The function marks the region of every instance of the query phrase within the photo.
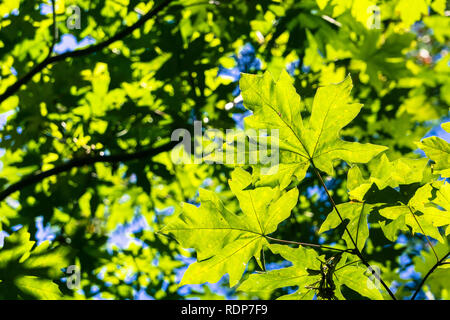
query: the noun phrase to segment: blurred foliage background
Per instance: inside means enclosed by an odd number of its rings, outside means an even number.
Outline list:
[[[242,118],[249,114],[243,106],[238,85],[240,72],[259,73],[268,70],[275,74],[285,69],[294,77],[296,88],[309,111],[316,88],[341,81],[348,73],[354,81],[353,98],[365,105],[360,114],[342,133],[347,140],[380,144],[389,147],[387,155],[391,161],[400,157],[423,158],[415,144],[428,134],[439,135],[448,140],[449,134],[436,127],[448,118],[450,101],[450,9],[445,0],[398,0],[378,1],[360,0],[248,1],[190,0],[168,1],[110,0],[68,0],[55,2],[55,16],[50,1],[3,0],[0,5],[0,95],[40,63],[52,57],[99,44],[142,19],[153,8],[160,6],[160,10],[140,27],[100,50],[50,63],[9,96],[2,96],[0,142],[1,154],[0,191],[0,299],[86,298],[107,299],[175,299],[274,298],[281,292],[253,296],[228,288],[226,278],[216,284],[178,287],[178,283],[188,264],[195,260],[195,253],[179,247],[175,241],[154,233],[179,213],[181,202],[196,203],[200,187],[216,192],[231,210],[238,210],[238,204],[227,187],[230,166],[205,164],[173,165],[170,156],[170,136],[175,129],[184,128],[193,131],[193,121],[202,121],[204,128],[228,129],[242,126]],[[387,244],[380,228],[372,228],[366,252],[371,260],[382,266],[383,276],[400,298],[408,298],[432,263],[423,238],[405,233],[393,244]],[[279,227],[279,238],[316,243],[341,242],[339,232],[319,235],[317,231],[331,208],[314,175],[308,175],[303,182],[299,202],[290,218]],[[348,166],[342,164],[326,182],[338,204],[348,200],[346,181]],[[447,274],[428,279],[436,297],[421,291],[421,298],[450,298],[450,278]],[[67,267],[74,264],[80,271],[81,280],[78,288],[69,290]],[[70,6],[79,7],[80,29],[65,23],[77,13]],[[280,266],[280,257],[268,255],[268,268]],[[29,182],[14,190],[10,187],[25,180]],[[247,270],[254,270],[257,264],[252,261]],[[49,170],[56,174],[38,175]]]

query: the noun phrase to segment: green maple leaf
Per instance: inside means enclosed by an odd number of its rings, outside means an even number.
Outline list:
[[[423,150],[427,156],[429,158],[435,162],[433,169],[434,171],[444,177],[450,177],[450,144],[444,140],[438,137],[433,136],[428,138],[423,139],[420,143],[417,143],[417,146]],[[450,132],[450,122],[442,124],[442,128],[448,132]]]
[[[349,170],[347,180],[347,188],[349,191],[349,197],[354,200],[363,201],[364,196],[374,183],[380,191],[381,190],[387,187],[395,188],[404,185],[422,181],[424,176],[424,171],[427,165],[427,159],[411,159],[401,158],[391,162],[384,153],[377,162],[376,160],[370,169],[371,174],[368,179],[364,179],[360,169],[358,166],[354,166]]]
[[[368,274],[370,274],[370,270],[365,269],[367,268],[351,265],[350,265],[336,271],[336,276],[338,284],[343,285],[355,291],[364,296],[373,300],[383,300],[383,297],[381,293],[372,279],[368,278]]]
[[[279,254],[285,259],[294,264],[290,267],[270,271],[263,273],[251,274],[248,279],[243,282],[238,288],[238,290],[248,292],[255,292],[272,291],[278,288],[297,286],[300,288],[292,295],[279,297],[281,299],[312,299],[315,292],[304,287],[311,285],[319,280],[320,276],[315,274],[311,274],[307,269],[318,270],[320,266],[319,256],[315,250],[303,247],[293,248],[283,245],[272,244],[269,248],[275,254]]]
[[[191,264],[185,273],[180,285],[189,284],[199,284],[207,282],[215,283],[225,274],[229,273],[230,281],[230,287],[235,285],[240,279],[249,260],[254,256],[259,263],[261,249],[268,244],[265,236],[275,231],[279,223],[289,217],[292,208],[296,205],[298,198],[298,189],[293,189],[281,195],[279,188],[262,187],[251,190],[243,190],[252,183],[251,174],[238,167],[232,174],[232,178],[229,182],[230,188],[239,200],[242,214],[237,215],[228,210],[216,194],[206,190],[200,189],[200,206],[184,203],[183,208],[183,213],[172,223],[163,228],[161,232],[171,233],[185,248],[194,248],[197,253],[197,262]]]
[[[343,220],[349,220],[347,228],[356,243],[359,250],[361,251],[364,247],[365,243],[369,236],[369,230],[367,220],[367,218],[373,207],[374,206],[366,203],[349,202],[337,205],[337,208]],[[341,224],[342,222],[335,209],[330,213],[328,214],[326,219],[321,226],[319,230],[319,234],[335,228]],[[355,247],[345,231],[342,237],[346,242],[349,248],[353,248]]]
[[[450,122],[446,122],[446,123],[441,124],[441,126],[445,131],[450,133]]]
[[[50,242],[45,242],[33,249],[34,241],[30,241],[30,235],[24,227],[5,239],[5,245],[0,251],[0,298],[7,299],[60,299],[64,297],[59,289],[58,285],[52,281],[59,279],[64,275],[61,269],[65,268],[69,265],[68,258],[68,249],[64,247],[53,248],[49,248]]]
[[[310,287],[317,287],[317,282],[321,279],[321,275],[316,272],[311,272],[311,270],[318,270],[322,267],[320,261],[324,261],[324,257],[318,255],[315,250],[303,247],[293,248],[283,245],[272,244],[269,248],[273,253],[279,254],[294,265],[289,267],[270,271],[263,273],[253,274],[238,287],[238,291],[257,292],[272,291],[278,288],[297,286],[297,291],[291,294],[282,296],[278,299],[290,299],[301,300],[312,299],[316,293]],[[344,285],[366,297],[377,300],[383,299],[382,295],[373,283],[365,274],[366,269],[352,265],[348,265],[347,254],[343,254],[342,258],[336,266],[333,278],[336,287],[335,294],[338,299],[345,299],[341,292],[340,287]]]
[[[432,184],[434,187],[438,187],[438,190],[436,192],[436,199],[433,199],[432,202],[445,210],[444,212],[434,211],[435,215],[439,218],[438,223],[440,226],[448,224],[445,234],[446,236],[450,235],[450,184],[448,183],[436,182]]]
[[[305,111],[299,96],[296,92],[291,77],[283,70],[276,82],[268,72],[261,76],[246,74],[242,74],[240,84],[244,105],[254,113],[245,119],[246,128],[263,129],[279,129],[279,136],[280,164],[273,170],[274,174],[260,176],[261,184],[274,184],[279,182],[282,188],[286,187],[294,176],[301,180],[312,162],[319,169],[329,174],[333,174],[333,161],[337,159],[343,160],[349,163],[366,163],[378,154],[387,148],[382,146],[343,141],[340,137],[340,130],[352,121],[358,114],[363,105],[352,102],[350,93],[352,86],[352,82],[349,76],[341,83],[319,88],[315,95],[310,118],[304,124],[301,113]]]
[[[383,232],[387,239],[395,243],[398,239],[398,235],[399,231],[408,232],[409,230],[406,224],[406,214],[402,214],[395,217],[394,217],[392,222],[386,223],[386,221],[380,221],[379,223]]]
[[[449,208],[450,191],[447,183],[436,190],[434,189],[442,183],[436,182],[432,184],[427,184],[419,188],[409,202],[405,204],[401,203],[396,206],[390,206],[379,209],[379,214],[393,221],[389,225],[382,221],[380,224],[387,238],[392,241],[396,240],[396,234],[398,230],[406,231],[405,224],[411,228],[412,233],[420,233],[438,240],[443,243],[445,241],[439,232],[438,227],[450,225],[450,218],[449,211],[441,210],[437,205]],[[436,197],[432,194],[437,193],[437,200],[432,200]]]

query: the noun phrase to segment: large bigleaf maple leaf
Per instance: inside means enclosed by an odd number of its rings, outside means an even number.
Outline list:
[[[362,105],[353,102],[350,93],[352,86],[350,75],[342,83],[319,88],[315,95],[309,120],[303,121],[301,113],[306,111],[293,85],[291,77],[283,70],[276,82],[268,71],[261,76],[248,74],[242,74],[240,82],[244,106],[253,111],[253,114],[245,119],[246,128],[263,129],[279,129],[279,138],[280,164],[269,174],[261,175],[261,184],[275,184],[279,182],[282,188],[287,186],[294,175],[299,179],[303,179],[309,166],[313,164],[319,169],[329,174],[333,174],[333,161],[337,159],[343,160],[349,163],[366,163],[378,154],[387,148],[383,146],[344,141],[340,137],[340,130],[352,121],[359,113]]]
[[[214,283],[220,280],[223,275],[229,274],[230,287],[235,285],[240,279],[249,260],[254,256],[259,263],[261,249],[268,244],[266,236],[276,230],[279,223],[289,217],[292,208],[296,205],[298,198],[298,189],[293,189],[282,194],[278,188],[262,187],[244,191],[252,182],[251,174],[238,167],[232,174],[232,178],[229,183],[231,189],[238,199],[242,213],[236,214],[227,209],[215,193],[201,189],[199,199],[201,203],[199,207],[187,203],[183,204],[183,213],[172,223],[163,228],[160,232],[172,234],[184,248],[194,248],[197,253],[197,262],[191,264],[185,273],[180,285],[189,284]]]

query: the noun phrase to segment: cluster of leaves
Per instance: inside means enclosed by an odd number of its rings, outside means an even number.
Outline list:
[[[0,114],[6,121],[0,128],[1,167],[0,176],[0,236],[4,243],[0,251],[0,298],[84,298],[131,299],[144,296],[159,299],[243,297],[247,298],[312,298],[316,296],[341,299],[389,297],[385,287],[367,286],[367,264],[379,266],[383,280],[399,299],[411,296],[420,285],[419,297],[449,298],[448,264],[443,259],[448,252],[449,220],[449,186],[442,178],[449,178],[449,143],[435,136],[421,140],[427,131],[448,115],[450,102],[449,25],[445,0],[416,0],[413,6],[406,0],[372,1],[311,0],[303,1],[206,1],[190,0],[154,1],[124,0],[5,0],[0,5]],[[248,108],[253,114],[245,118],[246,128],[279,129],[280,164],[265,176],[260,165],[239,167],[204,164],[174,164],[170,158],[171,132],[182,127],[191,131],[194,120],[202,121],[204,128],[231,129]],[[68,290],[62,279],[69,264],[81,268],[80,290]],[[57,231],[54,238],[33,248],[38,237],[37,217]],[[114,235],[142,218],[146,224],[125,235],[128,243],[114,242]],[[218,286],[179,287],[179,275],[194,257],[183,277],[182,284],[217,282],[228,273],[228,281],[221,280]],[[69,29],[66,22],[72,15],[71,4],[80,7],[81,29]],[[379,5],[380,29],[368,26],[372,5]],[[412,268],[420,277],[400,276]],[[417,153],[419,147],[427,158]]]
[[[43,243],[38,246],[34,247],[34,241],[30,241],[30,234],[23,228],[8,238],[0,253],[0,299],[28,299],[32,298],[49,299],[62,299],[63,295],[58,286],[53,280],[59,281],[63,274],[62,269],[68,267],[69,255],[69,250],[64,247],[52,247],[48,241]],[[59,285],[63,288],[62,284]]]
[[[280,164],[267,170],[276,174],[251,174],[239,167],[231,173],[230,188],[239,201],[241,213],[228,211],[218,196],[205,190],[200,190],[200,207],[187,204],[178,219],[162,230],[171,233],[184,247],[195,248],[197,255],[197,262],[191,265],[184,275],[181,284],[192,284],[218,281],[224,274],[228,274],[231,287],[238,283],[250,259],[254,256],[262,270],[266,270],[261,259],[261,251],[267,248],[293,263],[292,267],[252,275],[237,289],[245,291],[271,290],[282,287],[298,286],[298,290],[287,297],[311,299],[317,289],[319,298],[322,290],[313,286],[323,274],[309,273],[308,269],[317,268],[320,260],[316,251],[300,247],[296,249],[270,244],[270,240],[282,242],[286,240],[273,238],[268,235],[276,232],[278,224],[287,219],[297,203],[299,191],[303,186],[301,182],[310,166],[322,182],[319,170],[331,175],[337,160],[344,160],[352,166],[348,174],[349,201],[336,206],[325,184],[323,185],[334,207],[320,227],[319,234],[336,228],[347,220],[343,239],[355,257],[341,259],[331,277],[335,280],[336,298],[343,298],[340,287],[345,286],[368,298],[376,299],[383,298],[374,284],[368,287],[364,274],[366,268],[358,268],[358,264],[368,265],[362,254],[370,233],[368,224],[369,218],[381,228],[387,239],[395,243],[398,232],[418,233],[447,245],[438,228],[446,226],[445,236],[450,235],[450,184],[438,180],[439,176],[447,178],[450,144],[437,137],[426,138],[419,144],[436,164],[434,172],[428,168],[426,159],[399,158],[391,162],[384,152],[369,170],[369,176],[366,180],[357,164],[365,164],[387,148],[375,145],[344,141],[339,136],[340,129],[349,123],[360,111],[361,105],[353,102],[350,93],[352,85],[349,77],[339,84],[319,88],[314,98],[311,114],[305,125],[302,120],[303,107],[287,74],[284,70],[276,81],[267,72],[261,76],[243,74],[240,83],[245,106],[253,110],[253,115],[245,119],[248,127],[259,129],[279,129]],[[313,247],[317,245],[304,243],[300,245]],[[447,130],[450,122],[442,125]],[[436,256],[437,262],[443,257]]]

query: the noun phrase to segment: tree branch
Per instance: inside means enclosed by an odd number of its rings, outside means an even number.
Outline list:
[[[437,261],[435,265],[431,268],[422,280],[415,292],[411,298],[411,300],[414,300],[429,276],[434,272],[437,267],[438,267],[442,264],[444,264],[444,260],[450,255],[450,252],[448,252],[443,258]]]
[[[56,20],[56,8],[55,1],[57,0],[51,0],[52,6],[52,11],[53,29],[52,42],[46,59],[47,59],[52,55],[53,51],[58,39],[58,28]]]
[[[333,198],[332,197],[327,188],[318,170],[311,159],[310,161],[313,168],[322,186],[325,190],[329,200],[340,219],[343,224],[345,222],[344,221],[341,215],[338,210]],[[352,243],[355,247],[354,251],[353,249],[353,254],[357,255],[361,260],[364,265],[368,268],[371,268],[370,264],[366,261],[361,252],[358,248],[356,243],[349,231],[346,225],[345,229]],[[393,300],[397,300],[395,296],[390,289],[386,284],[380,277],[379,280],[380,282],[389,294]]]
[[[45,179],[45,178],[65,172],[77,167],[81,167],[99,162],[106,162],[110,163],[130,161],[132,160],[155,156],[163,152],[171,150],[178,142],[176,141],[172,141],[157,148],[151,148],[133,153],[129,153],[106,156],[100,156],[76,158],[56,167],[46,171],[41,171],[39,170],[25,177],[16,183],[12,184],[0,193],[0,201],[2,201],[13,193],[22,189],[30,185],[35,184]]]
[[[84,56],[101,50],[107,47],[111,44],[128,36],[135,30],[139,28],[170,4],[174,0],[165,0],[152,9],[138,20],[137,22],[121,31],[103,42],[93,45],[81,50],[77,50],[54,56],[48,55],[47,58],[37,65],[21,78],[9,87],[8,87],[4,93],[0,95],[0,104],[21,88],[21,86],[28,82],[37,74],[50,65],[57,62],[62,61],[68,58],[72,58]],[[52,47],[51,51],[53,51]]]

